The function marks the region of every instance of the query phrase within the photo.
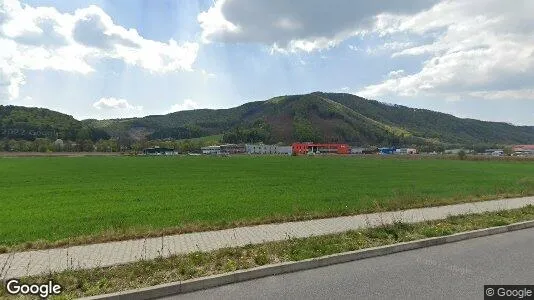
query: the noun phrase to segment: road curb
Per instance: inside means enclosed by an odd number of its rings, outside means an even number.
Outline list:
[[[136,300],[145,299],[151,299],[211,288],[227,284],[240,282],[259,278],[311,269],[368,258],[386,255],[400,252],[476,238],[534,227],[534,220],[502,226],[487,228],[445,236],[425,239],[409,242],[364,249],[325,256],[294,262],[288,262],[269,265],[217,275],[177,282],[162,284],[150,287],[131,290],[120,292],[89,297],[82,299],[91,300],[111,299],[115,300],[130,299]]]

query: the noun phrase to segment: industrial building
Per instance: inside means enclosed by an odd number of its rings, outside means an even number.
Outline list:
[[[292,150],[291,146],[270,145],[260,144],[247,144],[245,145],[246,153],[251,154],[264,154],[262,155],[269,154],[290,155],[292,154]]]
[[[514,156],[534,156],[534,145],[516,145],[512,147],[512,151]]]
[[[487,149],[484,151],[484,155],[493,156],[504,156],[504,149]]]
[[[275,145],[255,144],[246,144],[245,147],[246,149],[246,153],[251,154],[275,154],[277,150],[277,146]]]
[[[208,146],[204,147],[201,148],[202,154],[209,155],[216,155],[221,154],[221,150],[220,146],[216,145],[212,146]]]
[[[240,154],[245,153],[245,145],[241,144],[226,144],[222,145],[215,145],[203,147],[201,148],[202,154],[209,155],[221,155],[236,154]]]
[[[356,147],[352,147],[350,150],[350,154],[363,154],[363,153],[365,149],[366,148]]]
[[[243,144],[223,144],[225,145],[220,145],[220,148],[221,154],[242,154],[246,152],[245,149],[245,145]]]
[[[362,150],[362,154],[377,154],[379,153],[379,149],[376,147],[371,147],[369,148],[364,148],[366,149]]]
[[[147,148],[143,150],[143,154],[146,155],[175,155],[178,153],[174,151],[175,150],[170,148],[158,147],[157,146],[152,148]]]
[[[328,154],[350,154],[350,148],[348,144],[327,144],[305,143],[292,143],[292,152],[297,155],[313,153]]]
[[[474,153],[474,150],[466,149],[446,149],[444,152],[444,154],[458,154],[462,151],[463,151],[467,154],[471,154]]]
[[[398,148],[400,149],[396,149],[395,152],[396,154],[407,155],[417,154],[417,150],[414,148]]]
[[[382,147],[377,149],[380,151],[378,153],[382,155],[384,155],[395,154],[397,149],[392,147]]]

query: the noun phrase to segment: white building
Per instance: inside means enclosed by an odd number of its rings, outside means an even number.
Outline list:
[[[276,149],[276,145],[253,144],[246,144],[245,147],[246,153],[251,154],[275,154]]]
[[[365,149],[366,148],[356,147],[352,147],[350,151],[351,154],[363,154],[363,152]]]
[[[396,154],[417,154],[417,150],[414,148],[400,148],[395,150]]]
[[[502,149],[486,149],[484,153],[484,155],[499,156],[504,156],[504,150]]]
[[[287,155],[292,155],[292,147],[290,146],[277,146],[278,148],[278,154]]]
[[[467,154],[470,154],[474,152],[474,150],[462,149],[446,149],[444,152],[444,154],[458,154],[462,151],[463,151]]]
[[[504,156],[504,150],[496,150],[490,153],[492,154],[490,155],[495,156]]]
[[[292,154],[292,150],[291,146],[266,145],[264,144],[246,144],[245,147],[246,153],[251,154],[281,154],[290,155]]]
[[[201,148],[202,154],[211,155],[217,155],[221,153],[221,147],[216,145],[215,146],[211,146],[203,147]]]

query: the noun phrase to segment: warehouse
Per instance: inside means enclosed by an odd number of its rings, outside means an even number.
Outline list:
[[[292,152],[297,155],[304,154],[320,154],[318,153],[325,154],[350,154],[350,148],[348,144],[327,144],[305,143],[292,143]]]
[[[514,156],[533,156],[534,154],[534,145],[516,145],[512,147],[512,151]]]
[[[178,154],[174,151],[175,150],[170,148],[158,147],[157,146],[152,148],[147,148],[143,150],[143,154],[146,155],[173,155]]]
[[[221,147],[217,145],[213,145],[215,146],[211,146],[203,147],[201,148],[202,154],[209,155],[217,155],[221,153]]]
[[[395,152],[397,154],[409,154],[407,155],[417,154],[417,150],[414,148],[398,148],[400,149],[396,149]]]
[[[255,144],[246,144],[245,147],[246,149],[246,153],[251,154],[276,154],[277,150],[277,146],[275,145]]]
[[[246,152],[245,149],[245,145],[243,144],[223,144],[225,145],[220,145],[220,154],[242,154]]]
[[[379,154],[384,155],[386,155],[395,154],[396,150],[396,148],[390,147],[380,147],[382,148],[378,148],[379,152]]]
[[[290,146],[278,146],[278,154],[285,155],[292,155],[292,147]]]
[[[245,145],[246,153],[251,154],[263,154],[261,155],[270,154],[277,154],[290,155],[292,154],[292,150],[291,146],[270,145],[260,144],[247,144]]]
[[[363,154],[363,152],[365,149],[366,148],[357,147],[353,147],[350,149],[350,153],[353,154]]]

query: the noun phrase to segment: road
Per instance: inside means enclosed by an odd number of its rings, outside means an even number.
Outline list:
[[[171,297],[166,299],[483,299],[483,284],[534,284],[534,229],[523,230],[420,249],[299,272],[269,277]]]

